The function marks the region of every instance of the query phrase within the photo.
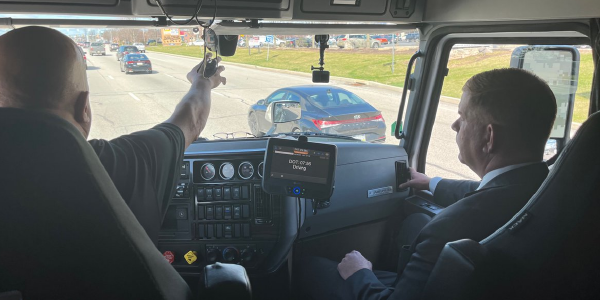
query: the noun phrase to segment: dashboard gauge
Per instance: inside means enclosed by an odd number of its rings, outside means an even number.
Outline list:
[[[225,163],[223,163],[220,167],[220,174],[221,178],[225,180],[229,180],[232,179],[235,174],[235,170],[233,165],[231,163],[227,162]]]
[[[260,162],[262,163],[259,163],[258,168],[258,175],[261,179],[263,176],[264,169],[263,171],[264,166],[264,162]]]
[[[213,164],[211,163],[205,163],[201,168],[201,177],[205,180],[211,180],[214,178],[215,174],[215,168]]]
[[[239,176],[243,179],[250,179],[254,174],[254,169],[253,165],[249,162],[243,162],[239,165],[238,172]]]

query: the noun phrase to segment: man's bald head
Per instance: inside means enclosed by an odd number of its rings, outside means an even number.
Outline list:
[[[31,26],[10,31],[0,37],[0,106],[16,107],[36,109],[63,109],[70,106],[79,92],[88,91],[85,67],[81,50],[70,38],[55,30],[43,27]]]
[[[0,107],[11,107],[49,111],[56,114],[81,127],[83,135],[87,136],[91,121],[91,113],[89,109],[88,88],[83,51],[70,38],[55,30],[44,27],[31,26],[13,30],[0,37]]]

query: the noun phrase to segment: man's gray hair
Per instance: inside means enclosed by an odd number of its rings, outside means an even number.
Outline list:
[[[534,74],[525,70],[513,68],[505,68],[488,71],[478,74],[469,79],[463,88],[463,92],[468,92],[470,95],[467,113],[471,119],[488,124],[496,124],[509,130],[511,139],[523,144],[527,147],[539,148],[545,144],[550,134],[557,112],[557,106],[554,94],[546,82]]]

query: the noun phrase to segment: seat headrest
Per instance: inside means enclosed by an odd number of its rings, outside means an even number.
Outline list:
[[[540,294],[541,290],[557,299],[563,298],[578,299],[591,291],[585,287],[596,286],[596,296],[600,295],[597,283],[600,279],[597,269],[600,264],[600,259],[597,254],[600,249],[600,113],[595,113],[583,124],[575,136],[563,150],[546,180],[522,210],[505,225],[481,243],[493,256],[486,277],[496,273],[498,278],[505,277],[507,272],[524,287],[522,290],[509,289],[522,296],[531,293],[537,293],[534,298],[545,298]]]
[[[121,197],[91,146],[87,143],[82,134],[70,123],[58,117],[47,113],[9,108],[0,108],[0,190],[0,278],[0,291],[15,290],[20,291],[25,299],[187,299],[192,296],[186,283],[158,251]]]

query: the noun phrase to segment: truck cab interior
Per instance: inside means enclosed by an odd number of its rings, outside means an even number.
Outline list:
[[[239,47],[239,35],[267,35],[341,36],[349,33],[371,35],[410,31],[418,31],[418,41],[390,75],[400,82],[395,89],[388,89],[384,109],[376,106],[387,123],[385,143],[370,143],[358,138],[304,130],[310,125],[285,126],[300,118],[292,96],[263,95],[268,108],[260,118],[274,127],[258,136],[239,138],[228,132],[225,139],[200,138],[187,148],[156,246],[151,242],[98,163],[85,141],[60,120],[3,109],[0,118],[2,142],[0,148],[0,298],[31,299],[244,299],[259,299],[299,299],[301,286],[294,284],[294,272],[300,257],[317,256],[339,261],[351,250],[360,251],[377,269],[395,272],[404,241],[398,239],[403,221],[417,213],[433,217],[445,209],[429,192],[398,188],[409,179],[408,166],[427,174],[479,180],[462,165],[445,163],[456,160],[454,134],[450,129],[461,94],[450,96],[452,77],[468,79],[472,74],[460,74],[461,63],[455,59],[508,58],[489,65],[489,69],[503,67],[527,69],[547,81],[556,95],[558,112],[545,158],[554,166],[540,190],[514,218],[484,241],[461,240],[446,245],[426,287],[424,299],[599,299],[599,241],[600,119],[600,4],[594,0],[502,0],[163,0],[0,0],[0,28],[6,30],[34,25],[56,28],[191,28],[208,23],[219,41],[223,64],[229,68],[227,57],[252,48]],[[323,173],[332,174],[332,194],[318,199],[284,183],[271,193],[265,190],[265,166],[270,140],[277,135],[291,141],[302,140],[336,146],[336,162]],[[325,68],[312,73],[314,82],[342,83],[328,57],[335,49],[324,50]],[[222,263],[231,281],[215,291],[206,269],[217,263]],[[326,38],[312,52],[312,61],[287,61],[308,73],[323,52]],[[245,281],[240,269],[227,270],[228,264],[243,266],[250,284],[245,288],[230,282]],[[247,79],[259,83],[264,79],[249,69]],[[375,54],[365,52],[354,57],[357,64]],[[198,21],[176,26],[197,13]],[[146,55],[153,59],[152,47],[146,47]],[[230,77],[227,87],[237,87]],[[314,84],[307,75],[305,85]],[[134,75],[132,81],[147,75]],[[361,87],[349,85],[352,92]],[[386,51],[384,47],[367,51]]]

